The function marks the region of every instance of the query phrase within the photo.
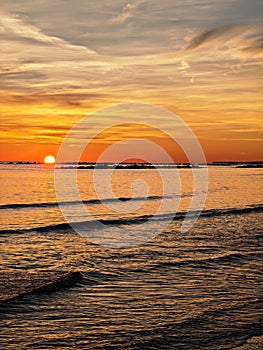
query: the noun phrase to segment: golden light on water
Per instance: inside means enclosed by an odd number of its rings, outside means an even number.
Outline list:
[[[44,163],[47,164],[54,164],[56,161],[55,157],[52,155],[47,155],[44,159]]]

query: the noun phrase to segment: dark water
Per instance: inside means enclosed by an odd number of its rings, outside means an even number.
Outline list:
[[[127,249],[107,249],[90,244],[70,231],[28,232],[5,236],[5,280],[3,281],[2,294],[6,299],[16,295],[17,280],[21,279],[20,292],[33,292],[13,300],[1,302],[1,348],[68,349],[230,349],[243,343],[246,339],[262,333],[262,280],[261,269],[263,260],[262,249],[262,212],[233,214],[201,218],[192,230],[183,234],[178,231],[179,222],[174,221],[164,233],[142,247]],[[56,281],[59,277],[66,278],[68,271],[80,271],[83,278],[72,282],[71,288],[61,286],[57,292],[40,293],[36,291],[39,286]],[[7,256],[16,244],[16,257]],[[52,258],[52,264],[47,264]]]
[[[123,249],[110,248],[99,246],[76,234],[68,224],[59,218],[58,207],[53,198],[45,195],[49,185],[39,186],[39,179],[49,179],[50,174],[38,169],[29,181],[27,175],[21,181],[30,185],[30,195],[25,191],[24,197],[20,187],[12,194],[18,197],[12,200],[8,191],[1,205],[2,225],[0,238],[0,349],[206,349],[233,349],[248,341],[252,349],[261,349],[262,342],[255,343],[254,339],[263,334],[262,299],[262,264],[263,260],[262,209],[260,202],[260,170],[236,169],[219,170],[212,177],[210,185],[210,198],[199,219],[190,231],[182,233],[180,227],[185,211],[180,211],[164,232],[141,246]],[[149,214],[148,209],[134,216],[130,215],[126,217],[106,215],[101,209],[101,202],[93,202],[94,195],[88,194],[86,205],[96,207],[104,221],[114,229],[120,226],[130,228],[144,222]],[[18,168],[16,176],[11,170],[5,178],[8,186],[15,188],[15,179],[22,174]],[[160,193],[156,190],[149,193],[148,206],[152,207],[160,200]],[[168,218],[172,209],[157,217],[152,229],[158,229],[158,222]],[[125,203],[129,195],[118,193]],[[243,186],[250,181],[252,186],[249,191]],[[70,201],[64,205],[75,207],[79,205]],[[183,193],[187,199],[187,190]]]

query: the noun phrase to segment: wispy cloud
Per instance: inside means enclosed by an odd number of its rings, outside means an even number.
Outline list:
[[[187,50],[193,50],[205,44],[218,39],[227,34],[232,34],[235,28],[231,27],[224,27],[222,28],[217,28],[204,31],[190,39],[185,48]]]
[[[254,39],[255,38],[253,38],[249,40],[244,47],[240,48],[241,53],[256,57],[261,56],[263,56],[263,37],[262,37]]]
[[[53,36],[47,35],[44,33],[37,27],[28,23],[26,23],[17,15],[13,15],[6,13],[1,12],[0,21],[0,31],[4,37],[13,40],[16,38],[21,41],[24,39],[29,39],[28,42],[35,42],[41,44],[47,44],[57,46],[65,47],[73,49],[73,45],[70,44],[60,38]],[[89,49],[90,53],[94,53],[95,52]]]
[[[235,43],[243,41],[246,39],[246,35],[251,35],[251,33],[255,34],[257,31],[257,26],[227,26],[223,27],[215,28],[203,31],[189,39],[184,50],[189,51],[197,49],[205,45],[209,45],[213,43],[214,45],[219,46],[226,45],[234,41]]]
[[[124,23],[132,16],[134,9],[138,6],[141,1],[142,0],[138,0],[127,4],[123,7],[121,14],[114,18],[113,21],[113,22],[118,23]]]
[[[263,49],[263,36],[262,38],[263,29],[262,25],[258,24],[250,26],[232,26],[222,27],[206,30],[198,34],[187,40],[186,45],[183,50],[190,55],[192,51],[200,49],[209,50],[209,51],[218,49],[222,50],[223,47],[225,52],[234,52],[238,54],[244,54],[245,56],[249,56],[256,59],[262,55]]]

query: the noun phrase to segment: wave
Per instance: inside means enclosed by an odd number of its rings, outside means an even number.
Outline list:
[[[17,294],[13,294],[5,297],[0,301],[0,304],[7,301],[15,300],[24,296],[33,295],[50,294],[57,291],[75,286],[79,282],[83,281],[83,276],[81,272],[77,271],[72,271],[65,273],[61,276],[52,276],[52,274],[48,280],[39,278],[30,286],[26,286],[23,291],[23,286],[20,286],[21,291]]]
[[[182,259],[174,261],[166,261],[153,264],[154,265],[148,269],[152,270],[166,268],[178,267],[178,268],[187,266],[188,267],[196,267],[209,268],[209,266],[216,264],[216,266],[220,265],[238,263],[243,262],[248,260],[252,260],[254,261],[258,258],[261,262],[263,258],[263,254],[257,253],[248,253],[244,254],[239,252],[230,252],[223,254],[214,254],[214,256],[209,256],[201,258],[195,259]]]
[[[146,222],[152,220],[157,222],[159,221],[182,220],[188,215],[187,219],[195,218],[198,214],[201,217],[214,217],[230,215],[235,215],[246,214],[255,212],[256,213],[263,212],[263,204],[256,204],[247,207],[241,208],[212,209],[203,210],[202,212],[198,211],[192,211],[188,212],[184,211],[176,213],[163,214],[157,215],[146,215],[130,217],[126,218],[110,219],[103,219],[97,220],[102,224],[110,226],[129,225],[138,224]],[[51,232],[57,230],[59,231],[64,230],[62,231],[72,230],[72,226],[73,226],[81,230],[87,229],[87,225],[89,225],[89,229],[94,228],[94,231],[97,227],[97,221],[93,220],[86,221],[66,223],[62,223],[19,230],[14,230],[10,229],[4,230],[0,230],[0,234],[24,233],[29,232]]]
[[[220,308],[213,310],[206,310],[202,313],[198,315],[194,315],[182,320],[179,318],[173,322],[161,324],[161,323],[156,326],[149,329],[141,329],[130,331],[125,336],[128,345],[131,341],[134,345],[133,349],[193,349],[219,349],[223,350],[232,349],[236,346],[243,344],[249,339],[262,335],[262,323],[259,315],[256,320],[248,322],[247,320],[250,315],[249,310],[262,310],[262,300],[253,300],[235,306]],[[243,316],[242,323],[237,324],[236,314]]]
[[[140,197],[133,198],[131,197],[122,197],[103,199],[94,199],[79,201],[72,201],[54,202],[50,202],[28,203],[22,203],[4,204],[0,205],[0,209],[16,209],[35,208],[56,207],[60,206],[79,205],[85,203],[83,204],[89,205],[89,204],[93,205],[107,203],[107,202],[124,201],[122,202],[133,200],[131,201],[152,200],[158,200],[163,198],[162,196],[158,196],[154,195],[156,196]],[[171,196],[168,196],[164,198],[168,198]]]
[[[77,271],[73,271],[65,272],[61,274],[57,273],[44,274],[28,275],[26,279],[22,276],[20,281],[19,274],[15,276],[15,280],[19,282],[19,288],[17,288],[17,292],[12,292],[12,287],[8,294],[8,286],[7,289],[7,293],[0,294],[0,306],[9,301],[13,301],[25,296],[36,295],[48,295],[58,291],[70,288],[76,285],[93,285],[101,282],[102,281],[115,279],[121,275],[119,273],[117,277],[117,275],[108,271],[107,272],[93,271],[89,270],[84,272]],[[13,278],[9,275],[6,279]],[[2,278],[6,278],[3,275]],[[30,283],[27,282],[30,280]]]

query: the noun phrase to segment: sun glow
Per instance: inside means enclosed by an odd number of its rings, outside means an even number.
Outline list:
[[[47,164],[54,164],[56,160],[54,156],[52,155],[47,155],[44,159],[44,163]]]

